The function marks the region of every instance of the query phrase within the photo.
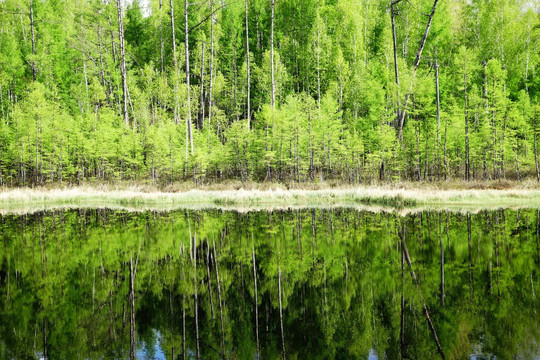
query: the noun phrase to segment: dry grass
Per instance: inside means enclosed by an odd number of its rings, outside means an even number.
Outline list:
[[[212,208],[243,209],[262,209],[300,207],[352,207],[363,206],[378,208],[468,208],[472,209],[506,207],[540,207],[540,188],[535,182],[513,183],[504,182],[480,183],[409,183],[389,184],[378,186],[338,187],[333,184],[291,184],[253,183],[227,182],[229,183],[203,186],[196,188],[187,183],[174,184],[162,189],[149,185],[132,184],[85,186],[70,188],[0,188],[0,210],[7,211],[11,209],[63,207],[109,207],[170,209],[175,208]]]

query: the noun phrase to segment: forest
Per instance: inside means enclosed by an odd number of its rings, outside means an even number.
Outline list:
[[[203,0],[196,2],[181,0],[0,0],[0,186],[56,185],[134,181],[156,184],[189,181],[199,184],[232,179],[244,181],[369,183],[405,181],[540,179],[537,143],[540,112],[540,9],[538,0]]]

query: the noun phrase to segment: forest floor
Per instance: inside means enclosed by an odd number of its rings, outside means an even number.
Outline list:
[[[484,209],[533,207],[540,209],[540,183],[531,180],[516,182],[502,180],[486,182],[405,182],[374,185],[340,185],[336,183],[293,183],[289,184],[228,182],[216,184],[196,186],[192,183],[176,183],[161,187],[134,183],[110,184],[96,184],[73,187],[0,188],[0,214],[15,213],[25,213],[49,209],[72,208],[110,208],[134,210],[210,209],[214,208],[244,211],[295,208],[313,208],[352,207],[370,210],[412,210],[417,211],[422,209],[479,211]]]

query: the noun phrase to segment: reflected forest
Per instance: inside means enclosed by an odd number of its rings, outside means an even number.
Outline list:
[[[155,359],[436,359],[525,359],[538,358],[540,337],[539,210],[506,210],[460,213],[431,211],[374,213],[352,209],[311,209],[264,212],[205,211],[133,212],[94,209],[37,212],[29,215],[0,215],[0,359],[105,359],[144,358]]]

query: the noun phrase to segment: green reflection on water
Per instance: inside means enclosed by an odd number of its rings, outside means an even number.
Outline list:
[[[374,357],[393,359],[429,359],[444,356],[448,359],[495,356],[501,359],[538,357],[540,340],[539,259],[539,215],[537,210],[498,210],[469,215],[444,212],[425,212],[403,216],[346,209],[261,212],[188,211],[131,213],[123,211],[83,209],[0,217],[0,359],[25,359],[47,356],[51,359],[137,358],[202,358],[254,359],[259,349],[261,359],[349,359]],[[255,303],[254,260],[258,295]],[[434,329],[426,319],[426,309]],[[412,265],[407,264],[406,248]]]

